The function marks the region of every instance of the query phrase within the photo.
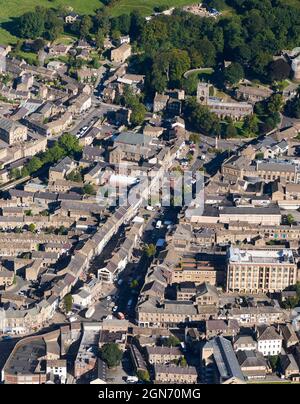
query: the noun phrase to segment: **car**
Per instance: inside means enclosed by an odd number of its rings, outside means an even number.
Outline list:
[[[160,220],[158,220],[156,224],[156,229],[161,229],[162,225],[162,221]]]
[[[107,301],[111,301],[112,300],[111,296],[107,296],[106,299]]]
[[[138,377],[134,376],[127,376],[126,381],[128,384],[133,384],[138,382],[139,381]]]
[[[8,335],[7,336],[3,336],[2,339],[2,341],[8,341],[12,339],[12,337]]]
[[[114,313],[118,311],[118,306],[114,306],[112,310]]]

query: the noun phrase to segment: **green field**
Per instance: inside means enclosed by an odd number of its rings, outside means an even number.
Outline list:
[[[70,6],[80,14],[93,14],[95,10],[102,7],[102,2],[99,0],[21,0],[0,0],[0,44],[16,43],[17,38],[6,30],[2,25],[4,23],[8,23],[13,17],[17,17],[28,11],[34,10],[37,5],[41,6],[54,8],[60,5]],[[111,14],[114,16],[125,13],[129,13],[133,10],[140,10],[145,15],[150,15],[154,7],[159,5],[172,6],[182,6],[196,2],[196,0],[121,0],[119,4],[111,8]]]
[[[121,0],[119,4],[112,8],[111,11],[112,15],[121,15],[119,14],[129,13],[134,10],[138,10],[145,15],[150,15],[152,12],[154,7],[159,6],[177,7],[184,6],[190,4],[200,3],[198,0]]]
[[[73,7],[78,13],[93,13],[97,8],[101,7],[101,0],[55,0],[51,1],[47,0],[0,0],[0,43],[6,44],[16,42],[17,38],[9,33],[9,32],[2,27],[2,24],[10,21],[12,17],[17,17],[23,14],[27,11],[32,11],[37,6],[52,7],[54,8],[60,5],[64,5]]]

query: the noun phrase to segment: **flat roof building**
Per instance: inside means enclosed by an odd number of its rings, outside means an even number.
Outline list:
[[[228,255],[227,278],[227,292],[234,292],[257,293],[261,292],[265,293],[270,292],[279,292],[292,285],[296,284],[297,280],[297,267],[292,250],[286,249],[282,249],[276,250],[272,249],[252,250],[243,250],[233,247],[229,249]]]

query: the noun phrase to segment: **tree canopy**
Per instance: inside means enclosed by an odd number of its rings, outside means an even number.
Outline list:
[[[107,364],[109,368],[117,367],[120,363],[123,355],[123,353],[120,349],[116,343],[108,343],[103,346],[101,350],[101,357]]]

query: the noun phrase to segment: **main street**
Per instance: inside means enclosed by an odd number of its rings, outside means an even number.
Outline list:
[[[91,109],[87,113],[76,118],[74,122],[73,127],[70,131],[71,134],[76,135],[80,132],[82,128],[87,127],[86,132],[97,120],[105,118],[108,112],[117,111],[120,108],[117,105],[105,104],[93,97],[93,105]]]

